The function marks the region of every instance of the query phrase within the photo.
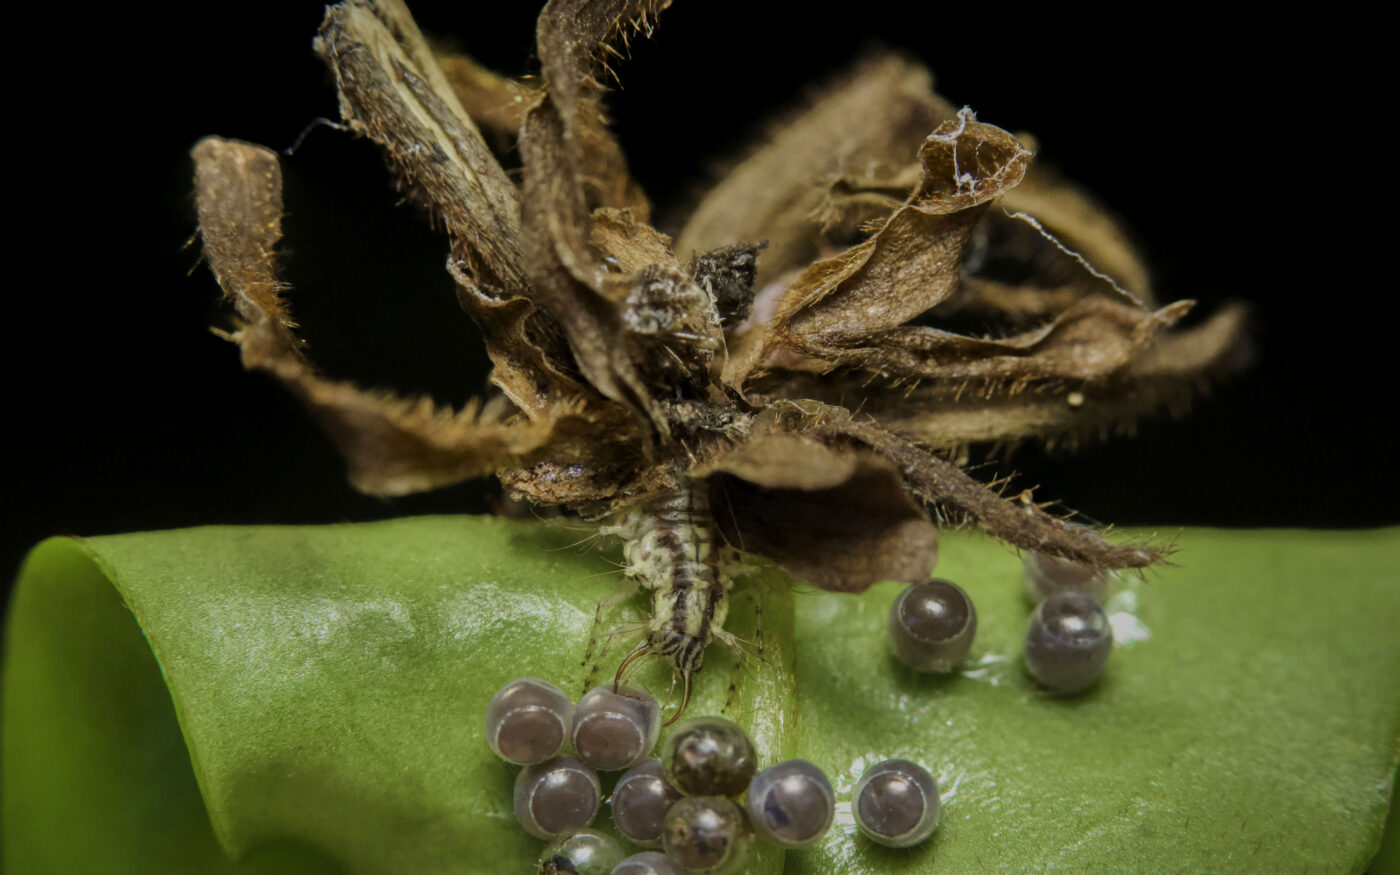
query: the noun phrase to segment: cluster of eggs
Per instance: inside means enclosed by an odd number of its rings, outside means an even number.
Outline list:
[[[833,823],[836,801],[831,783],[820,769],[805,760],[790,760],[759,770],[755,747],[740,726],[722,718],[704,717],[681,722],[668,737],[658,760],[651,757],[661,730],[660,705],[647,693],[627,687],[596,686],[575,703],[555,686],[535,678],[519,678],[499,690],[486,709],[486,736],[493,750],[506,761],[523,766],[514,786],[514,813],[523,829],[552,843],[541,858],[541,871],[610,875],[668,875],[738,872],[757,838],[787,849],[800,849],[818,842]],[[1066,561],[1034,553],[1026,555],[1025,593],[1036,605],[1025,635],[1025,662],[1030,674],[1051,692],[1070,693],[1086,689],[1099,678],[1112,646],[1112,630],[1100,606],[1107,585],[1103,576]],[[950,673],[965,660],[976,633],[977,615],[970,598],[957,584],[938,579],[909,586],[894,601],[887,621],[894,651],[903,662],[922,672]],[[928,839],[939,823],[939,795],[936,781],[921,765],[905,760],[887,760],[868,767],[851,792],[851,815],[858,829],[873,841],[891,847],[909,847]],[[612,820],[617,832],[630,842],[651,850],[627,856],[613,838],[591,828],[604,801],[598,772],[622,772],[611,795]],[[575,755],[561,755],[571,745]]]
[[[521,826],[534,836],[554,840],[541,857],[541,871],[634,875],[737,872],[757,838],[787,849],[805,848],[819,841],[834,821],[836,798],[831,783],[820,769],[805,760],[790,760],[759,770],[755,747],[740,726],[718,717],[701,717],[682,722],[669,734],[658,759],[650,758],[660,731],[660,706],[649,694],[631,688],[596,687],[575,704],[552,684],[525,677],[505,685],[487,706],[486,737],[493,750],[506,761],[524,766],[515,782],[514,813]],[[889,760],[870,767],[852,791],[852,813],[858,828],[876,843],[904,848],[925,840],[937,827],[940,804],[935,780],[923,767],[909,761]],[[590,828],[604,802],[598,771],[623,771],[611,795],[612,821],[618,833],[637,846],[662,849],[626,856],[613,838]],[[575,755],[560,755],[571,744]]]
[[[1024,655],[1028,671],[1042,686],[1056,693],[1075,693],[1092,686],[1102,673],[1112,647],[1112,629],[1099,603],[1107,590],[1105,577],[1081,565],[1036,553],[1026,554],[1024,590],[1036,607],[1027,626]],[[967,656],[976,633],[978,615],[964,590],[949,581],[937,579],[908,587],[894,601],[889,616],[889,633],[896,655],[905,663],[918,671],[944,673],[954,670]]]

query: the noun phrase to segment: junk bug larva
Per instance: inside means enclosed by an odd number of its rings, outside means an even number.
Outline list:
[[[1148,542],[1115,544],[1029,499],[1015,503],[953,462],[968,445],[1035,438],[1064,443],[1109,431],[1189,397],[1202,382],[1241,367],[1244,310],[1232,306],[1194,327],[1175,329],[1192,302],[1157,305],[1144,264],[1107,216],[1059,177],[1032,169],[1033,154],[1017,138],[934,94],[928,72],[896,54],[876,56],[854,68],[747,154],[668,234],[650,222],[651,207],[606,123],[606,59],[638,32],[650,33],[669,0],[552,0],[536,28],[539,75],[516,82],[428,46],[401,0],[356,0],[329,7],[314,46],[332,74],[346,131],[375,140],[402,182],[446,232],[457,301],[480,328],[493,364],[490,393],[455,411],[431,399],[364,390],[318,371],[298,337],[278,263],[284,209],[280,158],[268,148],[210,136],[193,147],[203,254],[239,317],[227,337],[240,345],[245,367],[269,372],[310,408],[347,460],[351,483],[367,494],[393,498],[495,474],[512,498],[618,520],[613,529],[628,538],[629,569],[652,590],[654,611],[645,641],[619,666],[618,683],[636,659],[665,657],[684,679],[683,711],[709,639],[738,643],[723,631],[730,582],[715,531],[821,590],[860,593],[878,581],[927,581],[937,556],[937,530],[927,510],[975,525],[1002,541],[1099,571],[1154,566],[1164,552]],[[509,137],[522,172],[508,174],[483,134]],[[1026,280],[1009,284],[987,266],[1010,260]],[[964,314],[983,323],[962,333]],[[994,339],[987,328],[1016,327]]]
[[[641,508],[629,510],[615,523],[602,531],[624,538],[625,574],[634,584],[652,591],[652,615],[644,641],[620,664],[613,682],[617,688],[629,667],[637,660],[650,655],[665,658],[683,678],[683,700],[665,725],[672,724],[683,714],[690,699],[693,675],[703,664],[704,650],[712,638],[737,647],[737,639],[723,629],[732,580],[710,509],[707,483],[689,479],[678,489]]]

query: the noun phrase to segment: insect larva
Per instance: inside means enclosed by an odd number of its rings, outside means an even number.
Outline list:
[[[644,641],[620,664],[614,683],[619,685],[627,668],[637,659],[647,655],[664,657],[682,677],[684,688],[682,703],[667,725],[679,718],[689,701],[693,674],[701,668],[705,648],[714,637],[734,647],[738,640],[722,628],[728,613],[728,595],[732,583],[711,512],[706,482],[689,480],[673,491],[639,508],[631,509],[604,532],[624,538],[625,575],[638,585],[652,591],[652,614]]]

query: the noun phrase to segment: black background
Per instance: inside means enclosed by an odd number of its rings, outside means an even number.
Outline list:
[[[1394,368],[1387,363],[1394,286],[1376,266],[1394,260],[1364,208],[1384,184],[1393,149],[1372,127],[1365,52],[1345,50],[1354,34],[1320,21],[1223,20],[1207,14],[1136,12],[1134,21],[1046,9],[1028,16],[987,6],[871,1],[840,6],[840,17],[814,18],[807,5],[704,0],[666,11],[653,41],[636,41],[611,108],[635,174],[661,207],[683,200],[721,160],[804,92],[876,44],[902,48],[932,67],[945,97],[974,107],[982,121],[1038,135],[1041,154],[1120,213],[1150,256],[1161,298],[1196,297],[1205,313],[1231,298],[1254,301],[1258,364],[1196,405],[1189,418],[1146,420],[1135,438],[1099,443],[1068,457],[1022,448],[1002,467],[1098,521],[1138,525],[1350,527],[1400,523],[1386,414],[1395,403]],[[48,534],[96,534],[217,523],[311,523],[487,509],[495,485],[484,481],[387,503],[352,492],[333,447],[270,379],[241,371],[236,350],[206,329],[228,322],[210,274],[197,262],[188,150],[202,134],[220,134],[287,148],[315,117],[338,117],[333,91],[309,45],[323,14],[320,3],[263,1],[189,7],[180,13],[74,13],[65,6],[23,36],[45,51],[10,94],[12,220],[22,227],[8,290],[7,374],[13,390],[0,576],[9,577],[29,545]],[[457,309],[443,264],[447,242],[397,195],[373,145],[322,127],[287,162],[287,276],[313,358],[331,374],[460,403],[483,388],[487,365],[475,327]],[[505,73],[531,72],[534,4],[412,3],[421,25]]]

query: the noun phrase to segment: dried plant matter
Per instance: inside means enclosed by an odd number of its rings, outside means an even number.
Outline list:
[[[461,57],[436,58],[399,0],[352,0],[329,9],[315,47],[334,75],[345,122],[381,146],[400,179],[447,232],[460,304],[482,329],[493,364],[494,397],[460,411],[361,390],[320,376],[300,351],[274,266],[282,212],[278,158],[262,147],[210,137],[196,146],[198,208],[206,256],[242,320],[235,334],[247,366],[270,371],[307,404],[344,453],[357,489],[395,496],[495,473],[512,492],[542,505],[567,505],[593,517],[643,505],[697,480],[709,484],[717,522],[730,542],[769,557],[821,588],[856,592],[883,579],[925,580],[936,555],[936,531],[925,508],[1015,545],[1102,568],[1137,568],[1161,559],[1150,544],[1116,544],[1023,498],[1009,501],[950,461],[967,443],[1035,438],[1064,441],[1108,431],[1181,399],[1235,361],[1243,312],[1230,307],[1190,331],[1171,330],[1192,303],[1154,304],[1144,265],[1108,216],[1070,184],[1032,167],[1032,154],[1018,139],[935,96],[928,73],[895,56],[868,60],[757,146],[711,190],[673,239],[649,224],[649,206],[606,123],[599,72],[638,32],[649,31],[667,0],[552,0],[537,26],[540,82],[526,85],[499,77]],[[525,173],[517,186],[483,140],[481,128],[517,134]],[[970,335],[946,328],[951,313],[985,317],[1001,336]],[[1007,262],[1018,264],[1017,282],[1005,281]]]

